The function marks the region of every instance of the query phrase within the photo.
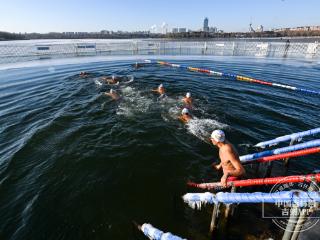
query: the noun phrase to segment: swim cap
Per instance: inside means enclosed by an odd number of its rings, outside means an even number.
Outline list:
[[[185,107],[182,111],[182,114],[189,114],[189,110],[186,108]]]
[[[160,83],[159,88],[163,88],[164,87],[162,83],[161,85]]]
[[[187,98],[190,98],[191,97],[191,93],[189,92],[187,92],[186,95]]]
[[[112,80],[115,80],[115,75],[112,75]]]
[[[211,135],[212,140],[213,139],[217,142],[224,142],[225,140],[225,133],[221,130],[214,130]]]

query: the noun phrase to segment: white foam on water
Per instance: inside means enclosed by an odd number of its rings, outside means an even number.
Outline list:
[[[103,84],[100,80],[96,79],[95,78],[94,83],[99,87],[101,87]]]
[[[144,113],[148,111],[152,103],[152,100],[147,98],[141,94],[141,92],[132,87],[128,86],[127,86],[121,89],[121,99],[116,112],[117,115],[123,115],[128,117],[132,117],[138,114]]]
[[[128,75],[126,76],[128,79],[128,81],[122,83],[124,84],[128,84],[134,81],[134,76],[132,75]]]
[[[208,142],[208,141],[213,130],[220,129],[225,129],[229,127],[227,124],[221,123],[216,120],[212,119],[199,119],[195,118],[191,120],[186,124],[186,125],[189,132],[194,135],[198,138],[203,141]]]
[[[182,109],[182,105],[180,104],[179,99],[172,98],[167,96],[164,97],[156,99],[159,105],[162,109],[162,113],[161,115],[164,121],[168,122],[173,120],[176,121],[181,114]]]
[[[173,120],[177,120],[181,113],[181,109],[180,107],[176,105],[177,106],[173,106],[168,109],[168,112],[165,112],[161,114],[162,117],[164,121],[168,122]]]

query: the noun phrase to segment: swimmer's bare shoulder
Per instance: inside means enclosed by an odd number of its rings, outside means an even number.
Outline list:
[[[220,157],[222,161],[222,162],[226,161],[235,160],[239,160],[238,155],[235,149],[231,143],[227,143],[220,148],[219,153]]]

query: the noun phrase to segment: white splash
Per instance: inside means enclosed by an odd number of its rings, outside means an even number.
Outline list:
[[[94,83],[99,87],[103,85],[103,83],[97,79],[96,80],[95,78]]]
[[[151,104],[152,104],[152,100],[142,96],[141,92],[132,87],[128,86],[123,88],[122,87],[121,95],[122,97],[116,113],[119,115],[123,115],[129,117],[131,117],[137,114],[139,114],[144,113],[148,111]]]
[[[134,76],[132,75],[128,75],[127,77],[128,81],[122,83],[124,84],[128,84],[133,82],[134,80]]]
[[[190,133],[194,135],[198,138],[203,141],[208,142],[208,141],[213,130],[219,129],[223,129],[228,128],[228,124],[224,124],[212,119],[200,119],[194,118],[187,123],[187,128]]]

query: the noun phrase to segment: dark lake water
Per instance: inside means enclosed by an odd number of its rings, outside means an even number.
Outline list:
[[[131,65],[135,61],[127,60],[118,60],[48,66],[25,67],[0,70],[0,239],[146,239],[132,228],[132,221],[149,222],[162,229],[190,239],[208,239],[211,207],[196,212],[183,203],[180,196],[191,190],[186,187],[187,180],[202,181],[214,181],[220,178],[210,167],[210,163],[218,159],[218,150],[204,141],[214,129],[224,129],[228,138],[237,148],[240,155],[255,151],[252,146],[258,142],[291,133],[319,127],[320,97],[261,85],[257,85],[165,67],[153,66],[135,69]],[[246,58],[230,58],[190,59],[167,59],[171,62],[212,69],[249,76],[268,81],[281,83],[316,90],[320,90],[320,64],[315,62],[288,60],[270,60]],[[258,237],[263,234],[277,239],[280,231],[270,220],[261,219],[261,205],[248,204],[238,208],[239,212],[232,220],[229,239],[243,239],[250,235]],[[280,162],[275,163],[272,175],[305,174],[319,168],[317,156],[293,159],[287,172]],[[98,84],[99,77],[112,74],[127,76],[135,81],[114,87],[122,97],[118,102],[112,101],[102,93],[111,86]],[[181,109],[181,97],[190,91],[195,101],[194,115],[197,119],[185,126],[176,119]],[[162,82],[167,89],[168,98],[160,102],[150,90],[157,87]],[[91,72],[91,77],[82,80],[77,74],[81,71]],[[246,168],[251,173],[251,165]]]

